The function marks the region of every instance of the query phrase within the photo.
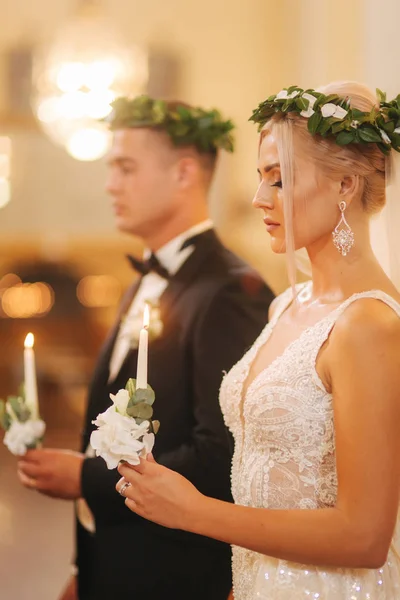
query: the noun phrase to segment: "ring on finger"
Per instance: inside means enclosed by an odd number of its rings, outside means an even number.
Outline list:
[[[120,487],[119,494],[124,497],[125,497],[125,491],[133,484],[129,483],[131,482],[125,481],[121,488]]]

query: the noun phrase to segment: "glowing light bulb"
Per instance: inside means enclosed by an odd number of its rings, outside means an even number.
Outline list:
[[[72,157],[82,161],[91,161],[99,159],[107,152],[110,141],[110,137],[107,131],[88,127],[77,131],[72,134],[67,144],[67,150]]]

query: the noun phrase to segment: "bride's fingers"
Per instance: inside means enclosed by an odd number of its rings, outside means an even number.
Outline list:
[[[119,463],[118,470],[121,476],[125,477],[126,480],[132,482],[138,479],[144,471],[144,467],[142,463],[145,463],[145,461],[141,461],[140,465],[134,466],[123,463]]]

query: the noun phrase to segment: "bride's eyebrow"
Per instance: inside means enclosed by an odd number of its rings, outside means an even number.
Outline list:
[[[280,167],[280,164],[278,163],[273,163],[273,164],[263,167],[263,171],[264,173],[268,173],[269,172],[275,168]],[[261,175],[261,173],[260,169],[257,168],[257,172]]]

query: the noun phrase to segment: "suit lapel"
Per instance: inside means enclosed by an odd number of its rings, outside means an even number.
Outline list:
[[[179,297],[190,284],[197,275],[202,265],[211,253],[220,244],[213,228],[196,237],[194,242],[195,248],[194,252],[190,255],[183,265],[171,279],[167,287],[160,298],[160,306],[167,315],[177,301]]]
[[[185,291],[197,274],[203,263],[214,249],[218,246],[219,242],[214,230],[210,229],[199,235],[194,242],[195,246],[195,250],[183,264],[181,268],[170,279],[168,285],[160,297],[159,301],[162,321],[167,325],[167,319],[170,323],[172,310],[181,294]],[[110,348],[107,354],[107,374],[109,371],[109,365],[112,351],[118,332],[121,316],[117,322],[116,331],[111,332]],[[137,353],[137,349],[131,349],[126,355],[118,372],[124,370],[128,361],[132,362],[133,354]],[[137,290],[137,286],[125,310],[128,309]],[[135,377],[135,372],[129,376]]]

